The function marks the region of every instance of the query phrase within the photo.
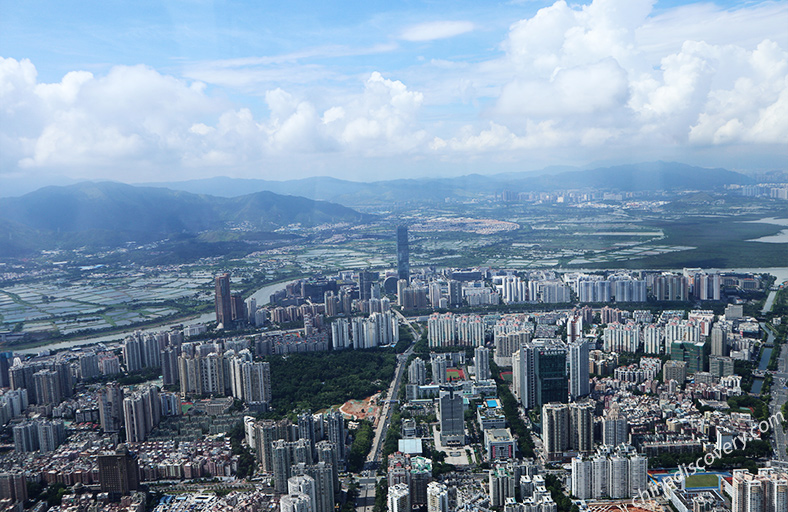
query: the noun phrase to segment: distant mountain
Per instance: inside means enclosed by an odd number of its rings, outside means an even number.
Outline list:
[[[110,182],[91,183],[86,182],[64,187],[46,187],[20,197],[0,199],[0,237],[33,231],[37,233],[92,232],[124,233],[145,238],[176,233],[194,233],[207,230],[221,230],[242,224],[254,230],[269,231],[294,223],[310,226],[325,223],[366,221],[372,217],[341,205],[269,192],[257,192],[230,198],[224,198],[153,187],[140,187]]]
[[[679,163],[658,161],[658,162],[625,165],[581,171],[564,172],[550,178],[541,177],[538,182],[543,186],[555,186],[558,179],[564,188],[585,188],[610,189],[625,192],[671,190],[711,190],[732,184],[748,184],[754,182],[751,178],[739,173],[719,168],[711,169],[692,166]]]
[[[230,197],[264,190],[282,194],[291,194],[353,206],[357,205],[408,202],[443,202],[446,198],[461,199],[493,194],[506,190],[517,192],[547,192],[570,189],[590,189],[626,192],[670,190],[712,190],[732,184],[753,184],[752,178],[726,169],[708,169],[679,163],[662,161],[582,170],[565,167],[551,167],[538,172],[512,172],[490,175],[474,174],[451,178],[402,179],[372,182],[357,182],[325,177],[318,177],[285,181],[275,181],[252,179],[233,179],[224,177],[147,185],[153,187],[160,186],[194,193]]]

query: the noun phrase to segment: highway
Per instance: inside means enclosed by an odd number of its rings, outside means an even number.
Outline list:
[[[408,358],[413,352],[415,343],[419,338],[420,334],[413,326],[410,321],[399,312],[395,310],[395,312],[399,317],[401,322],[408,326],[414,339],[414,341],[405,352],[397,356],[397,364],[394,377],[389,388],[384,402],[380,420],[375,431],[372,447],[366,461],[365,468],[373,470],[377,469],[382,453],[382,445],[385,440],[385,433],[389,426],[393,409],[391,405],[396,400],[401,380]]]
[[[788,345],[782,347],[778,363],[778,369],[773,375],[772,392],[772,400],[770,406],[770,413],[774,415],[781,411],[783,405],[788,399],[788,389],[786,389],[786,383],[788,380]],[[776,457],[778,460],[788,462],[788,455],[786,452],[786,432],[779,426],[773,430],[772,437],[772,444],[777,453]]]
[[[371,512],[374,506],[376,491],[376,486],[377,480],[374,470],[363,470],[359,480],[359,495],[356,504],[356,510],[363,512]]]

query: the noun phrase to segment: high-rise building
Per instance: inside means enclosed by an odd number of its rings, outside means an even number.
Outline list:
[[[129,396],[123,399],[123,405],[124,421],[126,432],[126,437],[129,442],[141,442],[145,440],[150,432],[159,424],[161,416],[161,401],[159,397],[159,390],[157,386],[147,386],[136,391]]]
[[[463,405],[462,388],[454,386],[441,386],[439,398],[439,415],[441,431],[440,434],[442,444],[462,444],[464,441],[464,414]]]
[[[38,404],[45,405],[57,405],[63,400],[63,394],[61,390],[61,381],[58,372],[46,369],[35,373],[33,378]]]
[[[449,512],[449,492],[448,488],[445,484],[438,482],[430,482],[427,487],[427,512]]]
[[[139,489],[139,466],[136,456],[130,453],[125,444],[120,444],[114,454],[102,454],[97,457],[100,487],[101,491],[109,493],[110,499],[116,501],[122,496],[129,495],[131,491],[135,491]]]
[[[310,510],[315,511],[317,503],[315,481],[310,475],[296,475],[298,476],[293,476],[288,479],[288,491],[289,495],[298,494],[306,495],[309,499],[310,505]]]
[[[432,460],[421,456],[413,456],[410,460],[410,497],[411,505],[415,507],[423,506],[427,504],[427,488],[428,484],[432,479]]]
[[[334,501],[334,482],[333,471],[331,465],[324,462],[318,462],[315,464],[309,464],[302,462],[292,465],[291,471],[293,475],[308,475],[313,479],[315,487],[315,502],[313,508],[313,512],[332,512]]]
[[[327,440],[332,443],[335,447],[339,464],[343,468],[347,458],[346,447],[346,433],[343,414],[338,411],[325,413],[326,433]]]
[[[594,406],[594,402],[577,402],[569,404],[570,421],[569,432],[569,446],[571,450],[581,452],[588,453],[593,451],[593,432]]]
[[[559,403],[548,403],[542,406],[542,441],[546,459],[549,460],[559,460],[569,447],[569,430],[570,418],[568,405]]]
[[[580,339],[569,345],[570,397],[573,400],[586,396],[590,393],[589,365],[589,358],[590,354],[588,340]]]
[[[233,311],[230,287],[230,273],[224,273],[215,277],[215,301],[216,321],[221,324],[226,328],[231,324]]]
[[[504,464],[497,464],[489,470],[488,477],[490,500],[491,507],[503,507],[507,498],[514,498],[516,485],[513,473],[508,465]]]
[[[488,348],[481,346],[483,347],[477,347],[474,351],[474,364],[476,379],[477,381],[484,380],[489,380],[491,375],[490,370],[490,352]],[[588,368],[588,364],[586,364],[586,369]]]
[[[458,307],[462,305],[463,298],[462,291],[462,282],[455,280],[449,280],[448,285],[448,294],[449,304],[453,307]]]
[[[144,367],[142,351],[142,341],[138,336],[133,335],[125,337],[122,347],[122,352],[125,365],[128,372],[135,372],[140,370]]]
[[[409,283],[410,279],[409,253],[408,230],[407,226],[402,225],[397,227],[397,273],[398,279],[403,280]]]
[[[308,444],[313,455],[316,441],[314,423],[314,418],[311,412],[304,412],[298,415],[298,429],[299,439],[308,441]]]
[[[577,498],[583,500],[587,500],[593,497],[592,487],[593,481],[592,475],[593,469],[593,461],[578,456],[572,459],[571,464],[571,493]]]
[[[89,380],[98,376],[99,374],[98,356],[93,352],[82,354],[79,358],[80,375],[82,380]]]
[[[271,390],[270,367],[269,362],[252,362],[241,357],[230,357],[228,362],[229,372],[225,372],[230,380],[230,388],[234,397],[251,404],[268,404],[271,400]]]
[[[340,464],[336,445],[330,441],[324,440],[316,443],[315,449],[317,462],[322,462],[331,467],[333,478],[333,487],[335,491],[341,490],[339,478]]]
[[[172,346],[167,346],[162,350],[161,355],[162,381],[164,386],[176,385],[179,383],[178,360],[178,347]]]
[[[13,352],[0,352],[0,387],[11,387],[9,371],[14,359]]]
[[[681,386],[683,385],[687,375],[687,365],[686,361],[670,360],[663,365],[663,379],[666,384],[671,380],[675,381]]]
[[[609,490],[609,496],[613,499],[622,499],[628,497],[629,489],[629,466],[627,458],[617,454],[609,459],[609,474],[608,478]]]
[[[369,301],[372,297],[372,285],[377,283],[379,276],[378,272],[365,271],[363,270],[358,272],[358,279],[357,279],[359,291],[359,300],[364,301]]]
[[[705,371],[708,365],[708,358],[709,344],[704,341],[674,341],[671,345],[671,359],[673,360],[686,362],[686,368],[688,373],[695,373]]]
[[[647,488],[647,473],[648,461],[646,457],[637,453],[631,446],[622,445],[612,452],[607,449],[600,449],[593,458],[587,459],[580,456],[572,460],[571,493],[580,499],[594,499],[603,498],[620,499],[639,496],[640,492]]]
[[[602,422],[602,441],[603,445],[611,447],[616,447],[622,444],[628,443],[628,425],[626,416],[622,413],[617,405],[613,404],[608,411]]]
[[[431,354],[432,383],[442,384],[447,382],[447,376],[446,372],[448,364],[446,357],[441,354]]]
[[[731,512],[788,512],[788,472],[779,468],[758,468],[758,475],[753,475],[745,469],[734,469],[732,480],[733,494]]]
[[[426,366],[424,362],[425,361],[418,357],[413,360],[408,368],[408,383],[412,384],[421,385],[426,385]]]
[[[43,420],[37,422],[39,441],[39,448],[40,452],[53,452],[66,440],[66,434],[64,424],[62,420]]]
[[[38,425],[33,422],[25,422],[13,426],[12,431],[14,444],[14,448],[17,453],[24,453],[36,451],[39,447]]]
[[[311,501],[309,496],[296,493],[298,494],[290,494],[282,496],[280,500],[280,512],[314,512]]]
[[[550,402],[567,402],[569,397],[569,387],[566,372],[567,349],[561,342],[551,339],[537,339],[523,345],[516,357],[512,355],[513,367],[513,380],[515,384],[516,393],[524,408],[529,409],[541,406]]]
[[[28,498],[26,480],[24,473],[13,473],[5,472],[0,474],[0,500],[8,500],[12,503],[25,502]]]
[[[410,512],[411,510],[410,490],[407,484],[399,483],[389,488],[388,495],[388,508],[389,512]]]
[[[715,326],[711,332],[711,354],[717,356],[729,356],[729,348],[727,342],[727,332],[719,326]]]

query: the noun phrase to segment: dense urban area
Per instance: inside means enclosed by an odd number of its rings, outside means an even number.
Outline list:
[[[108,248],[62,247],[0,262],[0,511],[241,511],[324,512],[339,511],[668,512],[787,512],[788,466],[784,428],[788,372],[788,278],[784,212],[787,187],[780,183],[734,188],[716,195],[691,191],[662,196],[612,193],[497,194],[488,200],[383,210],[357,223],[289,225],[268,238],[253,238],[254,230],[235,225],[232,229],[250,238],[246,252],[233,245],[231,254],[178,255],[175,239],[127,243]],[[750,252],[733,256],[742,268],[726,271],[722,254],[740,247]],[[752,252],[750,237],[776,237]]]

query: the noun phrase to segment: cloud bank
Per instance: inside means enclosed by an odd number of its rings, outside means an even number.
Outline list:
[[[0,57],[0,175],[58,171],[76,178],[121,178],[133,170],[136,181],[222,174],[241,176],[278,177],[269,164],[273,162],[290,177],[313,174],[316,169],[342,176],[341,162],[351,162],[360,169],[373,167],[381,161],[414,169],[411,174],[427,174],[431,166],[472,161],[562,163],[617,157],[636,161],[644,148],[654,156],[708,155],[711,147],[723,160],[727,151],[772,155],[774,161],[784,161],[788,139],[788,44],[780,20],[788,19],[788,4],[764,3],[729,11],[705,4],[654,13],[654,0],[599,0],[573,7],[561,0],[512,25],[498,47],[483,61],[428,59],[405,70],[379,70],[343,76],[332,94],[318,94],[326,77],[340,74],[325,64],[304,63],[298,55],[287,59],[265,58],[224,62],[221,70],[178,76],[143,66],[115,66],[102,76],[83,71],[68,72],[57,84],[40,82],[33,61]],[[472,22],[446,21],[413,25],[400,34],[405,41],[428,41],[456,36],[476,29]],[[297,87],[265,87],[269,75],[290,73],[293,67],[312,70]],[[251,88],[266,108],[256,111],[225,91],[248,94]],[[687,13],[704,23],[687,22]]]

